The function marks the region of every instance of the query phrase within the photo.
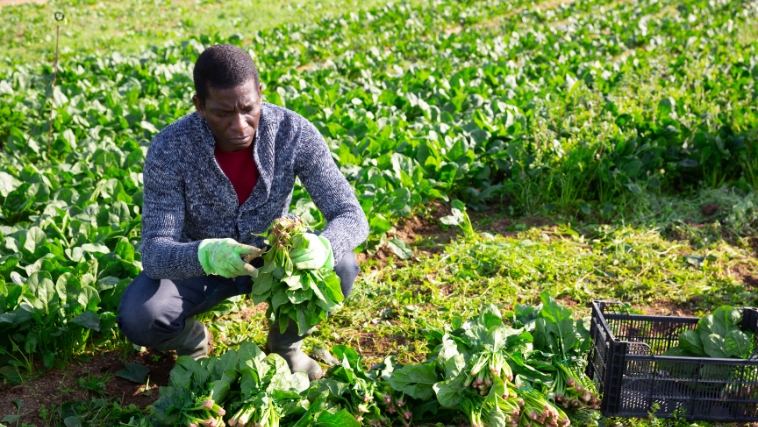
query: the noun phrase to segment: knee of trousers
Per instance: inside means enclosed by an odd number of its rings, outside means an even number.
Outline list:
[[[149,298],[151,294],[150,288],[159,286],[159,281],[146,277],[139,277],[145,273],[141,273],[125,290],[118,308],[117,323],[119,328],[129,341],[137,345],[148,347],[156,346],[180,334],[184,328],[185,319],[181,318],[181,313],[168,306],[159,304],[153,299]],[[148,283],[152,280],[156,283]]]
[[[343,256],[338,264],[334,268],[335,273],[339,278],[342,292],[345,299],[347,299],[353,287],[356,278],[360,270],[357,264],[355,254],[352,252],[348,252]]]

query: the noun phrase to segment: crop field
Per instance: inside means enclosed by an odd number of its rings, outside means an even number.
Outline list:
[[[248,404],[243,397],[264,386],[287,405],[280,425],[563,426],[563,418],[509,422],[508,391],[527,397],[526,407],[549,405],[537,388],[551,387],[566,361],[582,366],[591,342],[583,330],[593,300],[623,301],[631,313],[702,317],[723,305],[758,308],[758,0],[408,0],[393,2],[93,1],[70,0],[0,7],[0,424],[8,426],[190,425],[192,407],[210,394],[228,400],[225,421]],[[368,217],[371,236],[355,251],[362,269],[350,298],[304,342],[308,353],[336,355],[341,363],[329,369],[328,381],[313,386],[262,353],[267,331],[266,306],[244,296],[230,299],[202,317],[214,336],[213,356],[201,364],[130,344],[114,324],[123,288],[141,271],[142,168],[152,136],[193,109],[192,65],[205,46],[230,42],[248,51],[259,68],[264,100],[294,110],[317,125]],[[738,425],[673,418],[605,418],[587,398],[585,407],[565,410],[573,425],[644,426]],[[466,394],[456,374],[485,353],[497,375],[479,397]],[[299,183],[290,210],[318,228],[325,221]],[[584,340],[559,351],[552,347],[551,323],[570,326]],[[539,373],[524,356],[503,368],[494,355],[499,349],[519,355],[538,348],[547,371]],[[59,61],[54,79],[56,11],[62,11]],[[507,366],[525,383],[509,389]]]

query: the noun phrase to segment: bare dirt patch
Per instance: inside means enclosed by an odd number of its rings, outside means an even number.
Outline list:
[[[745,287],[754,289],[758,288],[758,266],[751,264],[741,262],[734,265],[729,271],[730,275],[738,282],[743,283]]]
[[[749,239],[749,244],[755,256],[758,257],[758,237],[753,237]]]
[[[557,224],[554,218],[539,216],[519,218],[517,219],[502,217],[492,221],[494,215],[494,211],[483,211],[470,213],[472,224],[476,230],[508,237],[512,237],[524,230],[531,228],[540,228]]]
[[[421,244],[421,249],[433,253],[438,253],[459,234],[457,227],[451,227],[443,226],[440,219],[451,214],[451,210],[449,206],[441,203],[434,203],[430,205],[426,215],[405,218],[400,221],[397,226],[397,236],[410,244],[418,242]]]
[[[367,332],[361,332],[357,340],[357,351],[363,356],[370,360],[372,359],[379,360],[389,354],[399,346],[407,345],[409,341],[408,337],[401,335],[388,335],[380,337],[375,333]]]
[[[556,298],[557,302],[565,306],[573,311],[576,310],[579,305],[577,301],[576,301],[570,296],[560,296]]]
[[[441,253],[446,245],[459,235],[458,227],[449,227],[441,225],[440,218],[451,214],[450,206],[436,202],[428,205],[424,214],[401,218],[388,234],[388,241],[397,238],[403,241],[408,245],[413,247],[414,251],[429,254]],[[362,253],[356,255],[357,261],[359,265],[365,262],[370,258],[378,263],[380,267],[385,265],[390,257],[394,257],[396,264],[403,265],[404,261],[398,258],[386,244],[377,249],[373,255]]]
[[[743,283],[748,287],[753,288],[757,288],[758,286],[758,275],[752,275],[748,276],[744,276],[743,278],[744,282]]]
[[[709,204],[705,204],[701,209],[701,213],[705,216],[710,216],[715,214],[720,210],[720,206],[716,204],[710,203]]]
[[[258,313],[262,313],[266,311],[268,306],[265,302],[257,305],[252,305],[252,303],[236,313],[229,314],[230,317],[237,319],[248,321],[252,320]]]
[[[134,404],[142,408],[153,403],[159,396],[158,387],[168,385],[169,374],[175,363],[175,356],[154,351],[145,351],[131,354],[124,360],[120,353],[113,352],[96,355],[87,360],[71,362],[65,370],[54,369],[46,372],[39,378],[26,380],[20,385],[5,385],[0,387],[0,417],[18,413],[13,400],[20,399],[22,403],[20,422],[34,424],[40,426],[49,425],[41,416],[40,410],[43,406],[47,412],[54,413],[53,407],[57,408],[67,402],[78,401],[88,401],[94,397],[102,397],[98,394],[84,389],[78,384],[78,379],[100,378],[107,380],[101,396],[119,401],[122,406]],[[138,384],[114,375],[125,367],[125,363],[136,363],[148,367],[150,371],[147,385]]]
[[[647,315],[664,316],[687,317],[694,317],[694,313],[691,309],[676,302],[668,300],[655,301],[652,305],[640,305],[633,308],[641,310]]]

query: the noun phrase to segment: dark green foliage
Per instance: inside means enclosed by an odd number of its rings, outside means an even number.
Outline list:
[[[718,308],[712,313],[700,319],[695,329],[682,332],[679,337],[679,345],[671,348],[662,354],[673,356],[732,358],[747,359],[755,352],[755,340],[751,331],[741,331],[740,324],[743,316],[737,308],[727,306],[723,306]]]
[[[252,343],[244,343],[238,351],[230,350],[222,356],[197,361],[181,356],[171,373],[169,386],[161,388],[161,397],[153,406],[148,418],[134,420],[134,425],[174,425],[207,419],[225,420],[229,425],[286,426],[299,427],[329,425],[357,426],[366,425],[374,427],[400,425],[405,426],[464,416],[473,426],[508,427],[529,422],[536,426],[568,425],[568,416],[551,399],[555,398],[549,387],[553,382],[553,369],[546,371],[547,382],[543,384],[520,375],[514,377],[511,365],[517,363],[512,356],[519,354],[536,354],[556,364],[560,355],[531,350],[532,335],[523,329],[514,329],[504,324],[496,306],[490,305],[456,329],[430,332],[429,337],[442,337],[442,342],[430,353],[427,361],[420,364],[397,365],[390,356],[369,371],[364,368],[361,356],[351,347],[340,345],[332,348],[340,363],[330,368],[325,378],[309,383],[304,372],[291,374],[283,359],[274,354],[265,357]],[[568,413],[575,414],[579,409],[572,405]],[[558,305],[552,308],[571,313]]]
[[[304,334],[311,328],[326,319],[327,314],[335,310],[344,299],[340,286],[340,281],[332,268],[309,269],[298,270],[293,264],[290,253],[307,247],[308,241],[303,237],[307,229],[307,224],[301,219],[280,218],[273,223],[268,232],[267,243],[271,247],[263,257],[265,264],[260,270],[251,295],[255,303],[268,302],[267,314],[273,322],[278,324],[282,334],[287,329],[291,321],[297,324],[299,334]]]

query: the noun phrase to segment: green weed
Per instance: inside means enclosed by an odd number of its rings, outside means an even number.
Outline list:
[[[510,237],[478,233],[471,238],[452,241],[441,254],[417,253],[414,259],[397,266],[391,261],[380,269],[366,266],[353,293],[342,310],[334,315],[318,334],[318,341],[355,345],[370,336],[390,351],[411,359],[420,358],[424,350],[414,345],[424,328],[450,323],[455,316],[469,316],[482,304],[494,302],[505,308],[526,303],[535,304],[541,291],[546,290],[552,295],[573,305],[575,310],[587,313],[588,304],[593,300],[627,301],[640,308],[662,303],[696,313],[721,304],[753,305],[758,303],[758,294],[742,285],[741,278],[730,273],[737,265],[747,262],[756,267],[749,250],[718,239],[700,247],[689,242],[669,239],[658,230],[619,225],[564,225],[528,229]],[[361,325],[361,334],[356,331],[355,325]]]
[[[89,372],[85,377],[81,377],[77,378],[77,382],[79,386],[83,389],[91,392],[102,397],[105,395],[107,383],[114,378],[107,372],[98,377]]]

